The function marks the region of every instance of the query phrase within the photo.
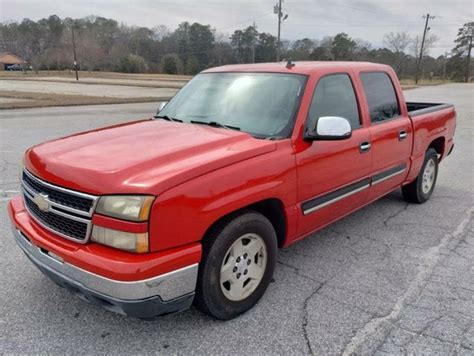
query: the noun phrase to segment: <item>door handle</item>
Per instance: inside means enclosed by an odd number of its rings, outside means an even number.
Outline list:
[[[405,130],[401,130],[399,133],[399,139],[400,141],[405,139],[407,136],[408,135],[406,131]]]
[[[360,149],[360,153],[364,153],[370,150],[371,146],[371,143],[368,141],[365,141],[361,142],[359,147]]]

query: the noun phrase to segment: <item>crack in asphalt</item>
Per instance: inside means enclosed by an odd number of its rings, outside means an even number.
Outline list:
[[[418,222],[403,222],[403,225],[408,226],[425,227],[430,228],[434,228],[448,232],[449,230],[449,228],[444,225],[432,224],[426,224]],[[390,226],[389,229],[391,229]]]
[[[300,276],[307,279],[320,284],[325,282],[322,282],[304,274],[302,274],[299,268],[286,263],[279,260],[277,260],[277,263],[294,271],[296,275]]]
[[[454,239],[462,240],[468,231],[467,227],[471,223],[474,211],[474,207],[472,207],[466,212],[466,216],[456,228],[454,232],[450,234],[446,234],[438,245],[431,247],[422,257],[422,265],[419,271],[404,293],[395,304],[390,312],[383,316],[371,319],[361,328],[357,331],[350,341],[346,345],[342,353],[345,356],[355,354],[362,345],[371,337],[380,332],[386,335],[388,331],[383,329],[384,324],[392,324],[398,320],[403,309],[409,300],[417,296],[424,287],[431,276],[435,268],[443,255],[444,250],[449,251],[448,246]]]
[[[408,341],[404,343],[404,347],[406,347],[413,342],[414,338],[417,336],[422,336],[426,337],[428,336],[424,334],[427,329],[437,321],[441,320],[445,315],[446,314],[442,314],[438,316],[429,321],[420,331],[417,331],[406,328],[403,327],[398,324],[392,323],[392,326],[401,330],[403,330],[411,334],[411,335]],[[387,333],[386,336],[377,349],[381,348],[387,339],[390,333]]]
[[[301,325],[302,327],[303,335],[305,340],[306,346],[310,354],[313,355],[315,354],[312,348],[311,341],[310,341],[307,328],[308,324],[308,306],[309,302],[322,288],[325,284],[326,282],[322,283],[318,286],[319,287],[313,289],[312,293],[304,300],[303,307],[303,316]]]
[[[311,355],[315,354],[312,348],[311,343],[307,329],[309,323],[308,318],[308,305],[311,299],[331,280],[338,274],[336,273],[328,277],[329,278],[322,282],[301,273],[300,268],[291,265],[281,261],[277,260],[277,263],[283,266],[292,270],[294,274],[311,281],[319,284],[318,286],[313,288],[312,292],[307,296],[303,302],[303,315],[301,323],[301,327],[303,332],[303,336],[305,341],[305,344]]]
[[[469,350],[474,350],[474,348],[469,347],[464,345],[464,338],[467,332],[471,329],[472,325],[468,324],[463,330],[461,334],[461,336],[459,340],[458,347],[459,348],[461,348]]]
[[[413,330],[393,324],[393,326],[409,333],[412,334],[409,341],[405,344],[408,345],[413,341],[414,337],[418,336],[422,336],[422,337],[434,339],[441,342],[450,344],[466,350],[472,351],[474,349],[466,346],[462,344],[462,340],[458,343],[445,339],[432,335],[426,334],[427,329],[434,323],[444,317],[446,315],[441,315],[428,323],[422,330],[418,331]],[[469,330],[470,326],[462,333],[464,334]]]
[[[384,226],[388,227],[388,222],[396,217],[400,214],[408,209],[409,203],[405,202],[404,207],[399,210],[393,214],[387,217],[383,222]]]

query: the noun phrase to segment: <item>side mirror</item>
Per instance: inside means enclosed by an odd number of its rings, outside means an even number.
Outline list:
[[[314,120],[310,120],[304,134],[304,139],[312,141],[317,140],[342,140],[350,138],[352,134],[352,131],[350,123],[347,119],[341,117],[331,116],[325,116],[318,118],[315,123]]]
[[[169,102],[165,101],[163,102],[161,102],[158,108],[157,114],[159,114],[167,104]]]

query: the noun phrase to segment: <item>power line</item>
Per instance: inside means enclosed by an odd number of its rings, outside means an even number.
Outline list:
[[[221,31],[227,29],[232,28],[238,25],[249,22],[254,21],[261,18],[269,15],[273,13],[274,12],[267,12],[261,15],[252,17],[247,19],[233,24],[222,28],[217,28],[216,31]]]

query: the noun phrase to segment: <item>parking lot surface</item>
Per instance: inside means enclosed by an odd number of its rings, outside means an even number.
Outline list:
[[[474,351],[474,232],[472,220],[474,200],[474,114],[474,85],[453,84],[406,91],[407,99],[454,103],[457,107],[458,121],[454,153],[441,163],[437,186],[430,201],[422,205],[409,205],[402,200],[400,192],[395,192],[304,240],[280,252],[273,282],[260,302],[249,312],[233,320],[225,322],[213,320],[194,309],[150,321],[137,320],[114,314],[80,300],[52,283],[30,263],[13,241],[6,212],[7,201],[19,191],[18,179],[23,151],[30,146],[59,136],[123,121],[151,116],[157,107],[154,103],[0,111],[0,223],[0,352],[85,353],[102,352],[126,354],[158,352],[162,353],[293,354],[344,355],[355,354],[405,354],[472,355]]]

